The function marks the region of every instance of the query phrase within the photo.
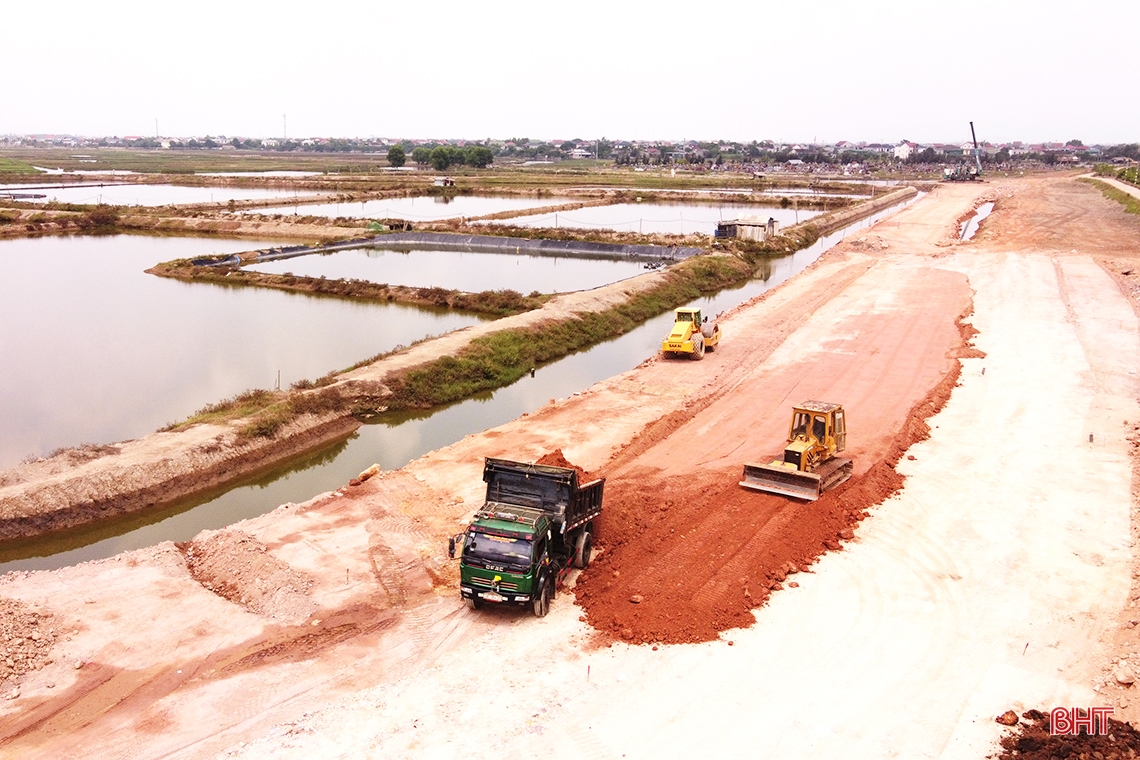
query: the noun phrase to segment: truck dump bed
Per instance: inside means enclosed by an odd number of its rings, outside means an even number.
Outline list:
[[[560,534],[594,519],[601,511],[605,478],[579,485],[577,471],[569,468],[523,463],[487,457],[483,477],[487,484],[486,501],[488,505],[497,504],[528,507],[541,510],[548,514]]]

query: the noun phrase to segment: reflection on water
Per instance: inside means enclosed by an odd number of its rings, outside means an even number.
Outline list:
[[[567,198],[529,198],[514,196],[440,195],[381,199],[358,202],[311,204],[248,210],[248,213],[379,219],[391,218],[413,221],[435,221],[452,218],[480,216],[508,211],[534,209],[568,202]]]
[[[368,280],[372,282],[417,287],[439,287],[473,292],[509,289],[526,294],[535,291],[542,293],[567,292],[590,289],[643,273],[642,264],[637,261],[519,254],[428,250],[398,251],[368,248],[353,249],[318,255],[309,255],[248,266],[253,270],[278,274],[290,273],[301,276]]]
[[[986,202],[981,205],[970,218],[960,224],[960,241],[971,240],[979,228],[982,221],[989,216],[993,209],[995,204],[992,202]]]
[[[84,182],[83,186],[72,187],[23,185],[0,188],[0,197],[8,192],[44,194],[45,198],[27,199],[31,202],[46,203],[56,201],[62,203],[153,206],[205,203],[224,203],[230,200],[246,200],[295,196],[299,194],[311,194],[315,191],[298,191],[279,189],[224,187],[194,187],[171,185],[115,184],[97,185]]]
[[[0,242],[0,365],[5,369],[0,389],[0,468],[11,467],[28,455],[41,456],[59,447],[136,438],[192,414],[197,409],[250,388],[286,387],[297,380],[318,377],[377,353],[478,322],[478,317],[445,311],[313,297],[256,288],[236,288],[159,278],[142,271],[160,261],[247,250],[269,242],[115,235],[21,239]]]
[[[661,339],[674,319],[671,311],[654,318],[623,335],[537,368],[534,377],[527,375],[510,386],[431,411],[383,415],[358,430],[349,440],[303,460],[289,462],[249,484],[237,486],[213,500],[198,499],[147,519],[142,527],[119,523],[120,535],[111,537],[102,531],[79,532],[56,544],[56,539],[0,550],[0,573],[18,569],[48,569],[113,555],[124,550],[143,547],[165,540],[187,541],[201,530],[219,528],[269,511],[284,503],[304,501],[319,493],[336,489],[376,462],[385,470],[394,470],[427,453],[540,408],[551,398],[565,398],[598,382],[631,369],[659,350]],[[765,292],[796,275],[843,238],[914,202],[917,197],[820,239],[812,247],[763,263],[754,279],[742,285],[690,303],[710,315],[721,313]]]
[[[608,229],[618,231],[630,231],[645,234],[699,234],[712,235],[719,221],[736,219],[745,215],[754,215],[765,219],[774,217],[782,228],[824,213],[817,209],[799,209],[795,207],[763,206],[751,204],[636,203],[624,203],[605,206],[587,207],[570,211],[513,218],[500,222],[506,225],[552,228]]]

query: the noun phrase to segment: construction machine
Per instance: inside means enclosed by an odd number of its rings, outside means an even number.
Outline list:
[[[944,168],[943,177],[944,181],[969,181],[980,180],[982,173],[982,169],[980,161],[980,149],[976,137],[973,122],[971,121],[970,126],[973,144],[973,150],[974,164],[971,165],[966,162],[962,162],[956,167],[948,167]]]
[[[488,604],[531,607],[538,618],[546,615],[558,587],[572,568],[586,568],[591,560],[595,520],[601,515],[605,478],[580,484],[577,469],[486,458],[483,477],[487,484],[485,501],[466,530],[449,541],[449,556],[460,555],[460,594],[474,610]]]
[[[670,333],[662,342],[662,351],[665,356],[686,356],[695,360],[702,359],[705,351],[714,351],[719,343],[721,332],[719,326],[716,322],[709,324],[707,316],[702,319],[700,308],[682,307],[675,309],[675,321]]]
[[[769,464],[745,464],[741,487],[813,501],[818,499],[822,493],[842,483],[850,477],[853,467],[852,460],[835,456],[845,449],[846,436],[845,413],[840,404],[810,400],[794,407],[783,459],[778,459]]]

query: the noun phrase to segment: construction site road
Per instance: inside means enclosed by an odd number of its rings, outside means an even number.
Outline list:
[[[1140,425],[1136,369],[1140,352],[1136,300],[1140,221],[1068,175],[945,185],[907,209],[842,244],[798,277],[721,318],[722,344],[700,362],[651,359],[632,371],[387,473],[176,546],[170,543],[59,571],[3,575],[0,669],[0,755],[26,757],[567,757],[984,757],[996,751],[1002,711],[1113,704],[1118,718],[1140,718],[1117,674],[1139,651],[1133,583],[1134,464]],[[470,611],[459,602],[456,568],[443,549],[481,501],[484,456],[532,461],[554,450],[608,482],[595,562],[560,591],[546,619],[513,610]],[[853,478],[812,504],[739,489],[740,465],[780,455],[791,405],[812,398],[845,405]],[[958,224],[985,200],[997,205],[972,242],[956,242]]]

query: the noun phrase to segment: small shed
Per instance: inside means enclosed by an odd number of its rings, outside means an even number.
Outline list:
[[[735,220],[729,220],[718,222],[714,237],[719,238],[739,238],[753,240],[762,242],[774,238],[778,231],[778,223],[774,218],[770,217],[765,220],[760,215],[752,214],[746,214]]]

